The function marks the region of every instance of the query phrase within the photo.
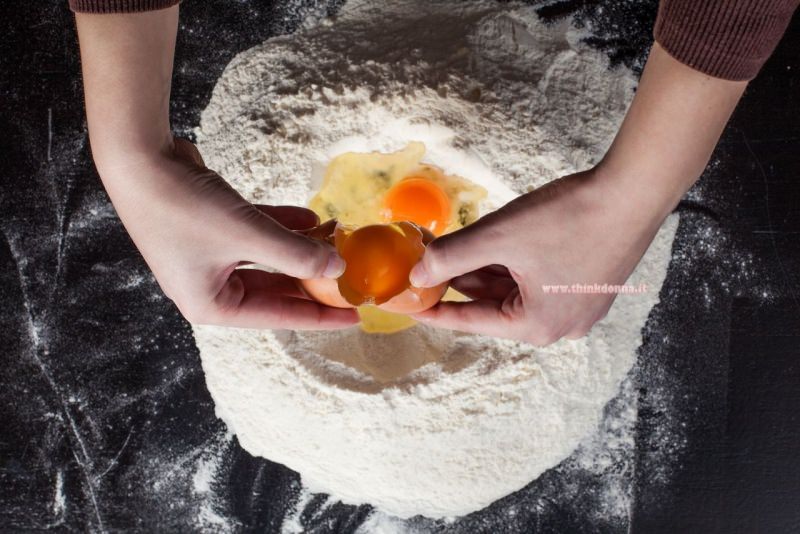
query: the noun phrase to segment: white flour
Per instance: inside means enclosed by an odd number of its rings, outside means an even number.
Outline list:
[[[418,327],[392,336],[367,335],[356,329],[333,333],[271,332],[195,326],[194,331],[217,412],[247,451],[297,469],[310,492],[326,492],[347,503],[371,503],[390,515],[438,517],[467,514],[521,488],[565,459],[597,431],[605,404],[614,396],[634,362],[643,326],[665,275],[677,219],[669,218],[629,283],[647,283],[649,293],[620,296],[608,316],[582,341],[562,341],[542,350],[520,343]],[[490,2],[362,1],[349,1],[335,21],[324,21],[297,34],[276,38],[241,54],[226,68],[202,117],[197,141],[207,162],[253,202],[305,204],[326,161],[343,150],[398,150],[410,139],[426,142],[429,161],[484,185],[491,193],[484,210],[493,209],[512,196],[597,162],[608,146],[632,95],[636,80],[628,70],[610,70],[604,56],[579,43],[580,36],[565,23],[550,27],[540,24],[531,8]],[[615,492],[610,513],[625,514],[630,495]],[[628,431],[616,437],[611,449],[633,446]]]

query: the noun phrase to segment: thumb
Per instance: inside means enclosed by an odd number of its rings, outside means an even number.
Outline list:
[[[317,226],[320,224],[320,219],[312,210],[302,207],[285,205],[281,206],[254,204],[257,209],[277,222],[288,229],[297,231],[304,230],[308,230]]]
[[[503,248],[499,242],[503,235],[495,221],[495,217],[490,214],[469,226],[436,239],[429,244],[421,260],[412,270],[409,277],[412,284],[417,287],[431,287],[456,277],[492,264],[503,263],[498,257],[498,253]]]
[[[247,257],[242,259],[269,266],[295,278],[307,279],[324,277],[329,278],[337,278],[344,272],[345,262],[338,254],[333,246],[325,242],[309,238],[286,228],[254,207],[252,217],[247,231],[249,235],[244,240],[246,248],[244,252]]]

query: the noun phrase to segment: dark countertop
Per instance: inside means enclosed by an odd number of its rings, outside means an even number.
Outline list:
[[[300,497],[299,476],[283,466],[247,455],[215,416],[190,328],[159,289],[116,217],[91,164],[83,114],[76,36],[65,0],[3,3],[0,7],[0,96],[0,170],[0,362],[0,530],[220,531],[224,524],[241,531],[277,531]],[[669,275],[647,326],[639,362],[631,377],[638,401],[635,457],[629,462],[635,502],[630,519],[607,522],[592,516],[599,479],[562,480],[556,468],[519,492],[454,523],[417,521],[413,525],[443,532],[800,532],[800,60],[800,22],[797,16],[776,53],[749,88],[701,181],[678,208],[682,215]],[[185,0],[182,10],[172,103],[174,128],[185,136],[196,125],[216,79],[234,54],[297,26],[303,6],[325,4],[308,0],[298,2]],[[550,0],[540,11],[547,19],[573,14],[597,28],[592,42],[617,60],[639,69],[650,43],[655,1]],[[325,505],[326,496],[313,496],[297,516],[307,531],[352,533],[371,513],[370,506]],[[196,466],[217,460],[213,482],[199,481]],[[333,13],[341,2],[331,0],[328,10]]]

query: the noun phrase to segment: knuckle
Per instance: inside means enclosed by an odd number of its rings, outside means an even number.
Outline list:
[[[310,242],[308,245],[301,248],[293,255],[296,262],[295,270],[299,278],[316,278],[321,276],[327,264],[329,254],[325,247],[320,243]]]
[[[252,248],[262,250],[266,265],[300,278],[315,278],[321,276],[327,264],[329,253],[328,246],[320,242],[292,232],[269,220],[262,226],[262,230],[253,235]]]
[[[430,273],[436,275],[441,271],[443,266],[447,264],[450,251],[450,248],[446,239],[438,239],[433,241],[427,246],[424,257],[425,262],[425,266]]]

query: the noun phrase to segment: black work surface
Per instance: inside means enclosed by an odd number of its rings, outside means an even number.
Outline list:
[[[76,36],[65,0],[3,3],[0,7],[0,110],[0,233],[0,530],[115,531],[278,531],[299,498],[299,476],[283,466],[252,457],[225,436],[225,426],[216,419],[189,326],[161,293],[113,212],[91,163],[83,114]],[[606,522],[589,513],[592,479],[574,482],[587,488],[559,501],[536,498],[546,486],[559,487],[558,472],[548,472],[526,489],[456,522],[412,522],[412,526],[442,532],[800,532],[800,162],[800,25],[796,19],[774,56],[748,90],[702,180],[678,207],[682,215],[670,271],[650,320],[633,379],[638,401],[633,507],[630,519]],[[187,0],[182,10],[172,103],[174,128],[185,135],[196,125],[217,77],[233,55],[274,35],[292,31],[301,19],[297,3]],[[577,1],[549,2],[540,12],[549,19],[576,13],[579,22],[592,22],[597,36],[591,41],[616,60],[639,68],[650,42],[655,1]],[[326,496],[313,496],[297,519],[308,532],[353,532],[370,516],[370,506],[324,505]],[[210,454],[226,459],[211,488],[215,505],[205,509],[190,470]]]

